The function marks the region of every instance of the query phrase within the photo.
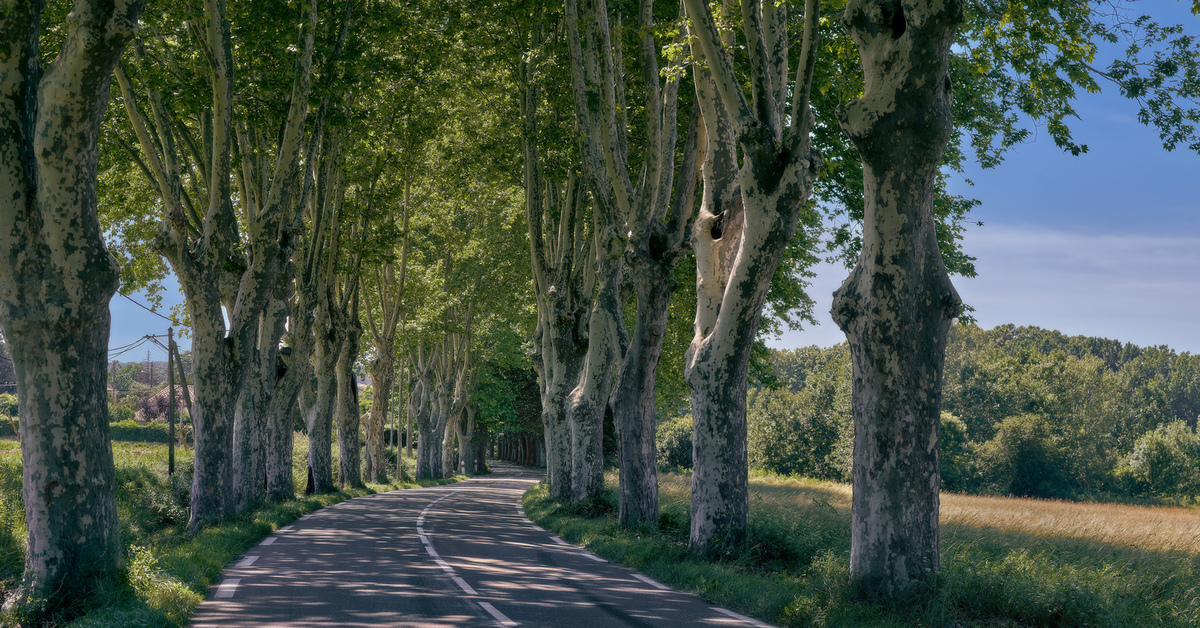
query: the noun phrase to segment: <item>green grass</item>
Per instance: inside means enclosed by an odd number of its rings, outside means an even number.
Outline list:
[[[942,538],[942,571],[934,587],[886,606],[857,602],[849,588],[849,486],[832,483],[758,476],[751,479],[751,520],[746,544],[702,560],[687,550],[690,475],[673,473],[660,476],[660,530],[625,530],[616,525],[615,475],[609,474],[604,498],[580,507],[551,502],[544,484],[535,485],[523,499],[530,519],[610,560],[625,563],[655,579],[779,626],[876,627],[987,627],[1060,626],[1065,627],[1200,626],[1200,511],[943,495]]]
[[[186,535],[187,507],[191,476],[191,449],[176,449],[176,476],[167,477],[167,448],[164,444],[140,442],[113,442],[113,448],[117,477],[117,502],[122,541],[126,556],[128,587],[74,611],[77,616],[67,625],[75,627],[170,627],[186,625],[188,618],[229,563],[276,529],[311,511],[354,497],[390,490],[448,483],[461,479],[380,484],[330,494],[303,496],[284,503],[268,505],[204,529],[194,537]],[[0,440],[0,599],[20,580],[24,559],[25,529],[21,490],[21,455],[16,440]],[[297,490],[303,491],[306,482],[307,438],[296,434],[293,474]],[[406,464],[410,474],[416,461],[407,457]],[[334,447],[334,469],[337,464],[337,453]],[[0,625],[8,625],[1,616]]]

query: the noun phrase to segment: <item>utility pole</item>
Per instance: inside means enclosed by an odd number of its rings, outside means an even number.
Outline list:
[[[174,346],[173,333],[173,327],[168,327],[168,358],[167,363],[169,395],[168,417],[169,431],[169,441],[168,474],[169,476],[173,475],[175,468],[175,423],[176,403],[175,378],[173,366],[174,364],[174,355],[170,348]]]

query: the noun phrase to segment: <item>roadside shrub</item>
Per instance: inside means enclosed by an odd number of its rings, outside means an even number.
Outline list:
[[[1167,496],[1200,492],[1200,436],[1183,421],[1175,421],[1144,434],[1137,440],[1129,457],[1129,466],[1140,484],[1150,493]]]
[[[659,469],[692,469],[692,449],[693,421],[691,413],[683,415],[671,418],[659,424],[656,431],[657,462]]]

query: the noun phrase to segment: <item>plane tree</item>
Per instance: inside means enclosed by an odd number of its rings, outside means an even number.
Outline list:
[[[110,314],[108,304],[117,287],[117,268],[103,241],[97,213],[96,179],[99,133],[107,102],[112,69],[137,31],[144,2],[78,2],[46,12],[41,2],[8,5],[0,16],[5,51],[0,60],[0,115],[4,130],[0,140],[0,169],[5,201],[0,207],[0,251],[0,322],[15,369],[21,421],[22,476],[28,548],[22,582],[3,606],[28,616],[32,622],[48,621],[88,595],[116,587],[123,564],[114,492],[115,474],[109,439],[106,385]],[[48,36],[45,27],[54,28],[63,39]]]

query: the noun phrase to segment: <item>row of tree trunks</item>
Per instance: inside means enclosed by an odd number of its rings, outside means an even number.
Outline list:
[[[495,459],[527,466],[543,466],[546,459],[543,436],[539,434],[527,433],[503,434],[495,438],[491,448]]]
[[[28,548],[22,581],[5,604],[6,610],[40,599],[40,609],[32,609],[34,625],[97,591],[117,586],[123,564],[115,499],[115,473],[109,438],[106,386],[110,314],[108,303],[118,286],[117,268],[102,239],[96,204],[97,138],[108,100],[111,71],[135,32],[144,2],[90,2],[79,0],[65,26],[59,54],[47,69],[40,66],[42,2],[10,3],[0,17],[4,49],[0,75],[0,225],[0,320],[15,369],[21,421],[22,480]]]
[[[196,442],[190,530],[262,502],[267,473],[264,448],[265,420],[277,373],[275,354],[281,328],[282,304],[268,311],[296,244],[304,202],[295,202],[300,175],[299,159],[306,122],[318,12],[315,0],[307,5],[309,27],[302,30],[289,108],[283,120],[266,122],[278,131],[270,160],[261,152],[267,148],[249,138],[258,136],[247,120],[234,121],[233,51],[224,1],[204,1],[204,37],[213,105],[201,113],[205,121],[195,132],[165,105],[158,89],[147,80],[145,106],[139,107],[132,82],[122,70],[118,76],[129,120],[140,142],[142,168],[163,199],[164,216],[155,247],[170,262],[182,286],[194,326],[193,363],[196,393],[192,410]],[[137,61],[145,69],[149,63],[139,47]],[[239,169],[233,170],[233,152],[239,152]],[[240,211],[235,211],[234,180],[240,185],[236,198]],[[245,218],[244,233],[238,217]],[[203,145],[207,156],[196,152]]]

